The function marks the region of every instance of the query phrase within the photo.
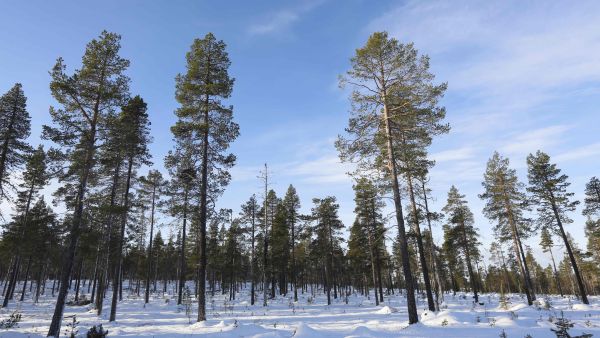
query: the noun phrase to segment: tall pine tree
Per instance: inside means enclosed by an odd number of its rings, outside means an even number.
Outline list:
[[[99,38],[88,43],[82,61],[82,66],[71,75],[66,74],[66,67],[62,58],[58,59],[51,72],[52,81],[50,87],[52,95],[63,108],[59,109],[51,108],[49,112],[56,127],[44,126],[44,137],[60,145],[65,152],[64,156],[70,163],[70,169],[61,177],[61,181],[75,180],[75,196],[70,207],[73,213],[70,221],[69,236],[60,278],[60,287],[56,305],[47,336],[59,336],[65,302],[78,241],[80,236],[83,217],[83,210],[86,202],[88,181],[96,163],[96,151],[98,130],[102,128],[106,116],[111,111],[125,103],[129,93],[129,78],[123,74],[129,65],[129,61],[119,56],[120,44],[120,35],[103,31]]]
[[[528,304],[532,306],[535,295],[525,254],[522,243],[522,239],[530,236],[533,232],[531,222],[524,217],[524,212],[528,210],[528,201],[523,191],[524,185],[518,181],[515,170],[509,167],[509,159],[501,157],[499,153],[494,152],[493,156],[489,159],[482,184],[484,188],[484,192],[479,197],[487,202],[484,208],[484,213],[488,218],[497,222],[494,229],[502,241],[513,240],[513,249],[516,255],[518,264],[524,283]]]
[[[589,304],[586,292],[576,259],[572,249],[572,244],[568,239],[565,231],[563,225],[573,222],[566,213],[574,211],[579,203],[578,201],[572,201],[573,193],[566,191],[570,184],[567,180],[569,176],[562,174],[556,164],[550,163],[550,157],[545,153],[538,150],[535,155],[531,154],[527,157],[529,185],[527,189],[532,195],[532,199],[537,206],[538,216],[539,214],[538,222],[542,225],[554,230],[563,240],[578,285],[579,293],[584,304]]]
[[[229,144],[239,136],[239,127],[233,120],[233,107],[223,105],[222,100],[230,97],[233,87],[234,79],[229,77],[228,70],[230,62],[225,43],[217,40],[212,33],[208,33],[204,38],[195,40],[186,56],[187,64],[186,73],[176,76],[176,98],[181,107],[176,110],[178,121],[171,129],[176,139],[189,139],[194,153],[193,156],[199,160],[199,169],[197,175],[199,182],[199,203],[198,220],[199,234],[198,243],[200,259],[198,278],[199,285],[198,296],[199,310],[197,320],[202,321],[206,320],[205,282],[206,278],[206,229],[209,199],[214,200],[231,179],[227,170],[234,165],[235,158],[234,154],[226,154]]]

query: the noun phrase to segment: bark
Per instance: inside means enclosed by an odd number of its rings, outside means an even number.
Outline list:
[[[198,272],[198,305],[199,305],[197,321],[206,321],[206,302],[205,298],[206,284],[206,267],[207,263],[206,252],[206,233],[207,209],[208,171],[208,153],[209,131],[209,121],[208,110],[209,98],[206,94],[205,101],[206,110],[204,113],[204,123],[205,129],[203,133],[201,176],[200,196],[199,227],[200,234],[199,239],[200,262]]]
[[[145,303],[146,305],[149,301],[150,277],[153,257],[152,256],[153,236],[154,218],[155,208],[156,190],[156,186],[153,186],[152,200],[151,213],[150,236],[149,242],[148,257],[148,263],[146,280],[145,299]],[[156,284],[154,285],[155,289],[156,289]]]
[[[111,306],[111,310],[109,318],[111,322],[116,320],[117,303],[118,297],[122,299],[122,284],[121,286],[122,278],[121,274],[122,272],[123,250],[124,244],[125,230],[127,222],[127,217],[129,206],[129,191],[131,184],[131,178],[133,170],[133,166],[134,162],[132,157],[129,157],[128,166],[125,190],[124,193],[123,208],[120,223],[120,234],[118,240],[118,247],[116,253],[116,263],[115,272],[113,278],[113,290]]]
[[[478,290],[477,286],[476,277],[474,274],[471,261],[470,252],[470,244],[467,238],[466,231],[466,226],[463,221],[461,225],[462,230],[463,244],[463,248],[465,255],[466,262],[470,280],[471,288],[473,290],[475,303],[479,302]]]
[[[387,96],[385,85],[382,89],[382,97],[384,102],[383,109],[383,117],[385,125],[385,131],[387,146],[387,162],[389,173],[391,177],[396,220],[398,228],[398,238],[400,246],[402,264],[404,277],[406,282],[407,302],[409,324],[413,324],[418,322],[418,317],[414,292],[413,280],[408,251],[408,244],[406,235],[399,186],[397,169],[395,164],[396,160],[392,143],[392,138],[389,117],[388,115]],[[382,68],[382,79],[385,75]]]
[[[550,253],[553,266],[553,272],[556,284],[559,292],[562,298],[564,296],[563,293],[561,284],[558,275],[555,262],[551,248],[548,248]]]
[[[93,162],[95,150],[96,132],[96,124],[98,113],[98,102],[96,107],[91,125],[86,147],[86,154],[83,168],[76,199],[76,206],[69,233],[70,233],[68,244],[64,257],[60,280],[60,286],[54,313],[52,319],[47,336],[59,336],[66,298],[68,293],[68,284],[74,263],[74,259],[80,234],[80,229],[83,218],[83,213],[84,201],[88,180]]]
[[[183,290],[185,286],[186,270],[185,254],[186,232],[187,219],[188,197],[188,192],[187,187],[184,193],[183,223],[182,230],[182,239],[180,253],[180,273],[178,291],[178,305],[182,304]]]
[[[431,238],[430,243],[430,258],[432,262],[432,268],[434,276],[435,303],[436,312],[440,310],[440,298],[443,303],[443,291],[442,284],[440,280],[440,275],[438,270],[437,259],[435,252],[435,248],[433,239],[433,235],[431,223],[431,218],[428,206],[428,202],[427,191],[425,185],[425,181],[424,177],[421,181],[421,183],[423,194],[425,210],[428,227]]]
[[[27,265],[24,277],[24,282],[21,295],[20,297],[20,301],[23,302],[26,291],[26,289],[28,281],[29,274],[31,263],[32,258],[33,257],[29,256]]]
[[[421,233],[418,214],[413,187],[413,180],[411,174],[407,173],[407,178],[409,194],[413,215],[418,250],[419,252],[419,258],[424,280],[429,310],[434,311],[436,310],[432,292],[429,273],[429,269],[426,261],[424,248],[423,241]]]
[[[554,197],[550,191],[552,208],[560,231],[563,240],[568,254],[575,277],[577,283],[578,289],[581,299],[584,304],[589,304],[589,301],[587,297],[585,287],[583,283],[579,269],[569,241],[563,226]]]

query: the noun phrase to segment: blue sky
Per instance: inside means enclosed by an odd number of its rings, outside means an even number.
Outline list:
[[[227,43],[232,65],[230,72],[236,81],[231,101],[242,134],[231,148],[238,157],[231,184],[219,204],[235,209],[252,194],[262,191],[257,175],[265,161],[272,167],[273,188],[282,196],[288,184],[295,184],[307,213],[313,197],[336,195],[339,200],[341,217],[348,227],[353,219],[352,183],[345,173],[350,167],[339,163],[333,141],[347,123],[349,103],[347,93],[337,88],[337,76],[349,68],[349,59],[373,31],[385,30],[403,42],[414,41],[417,49],[431,57],[431,66],[439,81],[447,81],[449,88],[443,102],[452,131],[434,142],[430,152],[438,164],[431,173],[436,209],[442,206],[451,183],[469,198],[486,249],[493,236],[489,222],[481,215],[480,184],[487,159],[495,149],[507,156],[525,180],[525,156],[539,148],[549,153],[571,179],[573,191],[582,199],[584,184],[592,175],[600,176],[600,118],[598,100],[600,92],[600,2],[590,1],[567,2],[521,1],[486,2],[452,1],[211,1],[4,1],[0,2],[0,92],[6,92],[16,81],[23,84],[33,122],[31,143],[38,143],[42,123],[49,123],[48,107],[54,102],[49,92],[49,70],[60,55],[71,69],[78,67],[86,43],[104,29],[122,34],[122,55],[130,60],[131,94],[140,94],[148,103],[154,141],[151,147],[156,168],[162,168],[162,159],[172,145],[169,127],[175,121],[174,76],[185,69],[185,55],[193,39],[211,32]],[[571,216],[575,221],[569,228],[582,248],[585,244],[580,209]],[[537,239],[528,242],[536,247]]]

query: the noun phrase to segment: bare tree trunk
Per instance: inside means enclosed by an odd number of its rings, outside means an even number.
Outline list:
[[[148,254],[147,274],[146,279],[145,300],[145,304],[149,303],[150,281],[150,277],[152,266],[152,261],[153,259],[152,254],[153,254],[152,250],[153,242],[152,244],[153,238],[154,217],[155,209],[156,189],[156,185],[153,186],[152,198],[151,215],[150,234]],[[156,283],[155,286],[156,290]]]
[[[133,168],[133,158],[129,158],[126,184],[124,194],[123,206],[122,217],[121,215],[120,234],[118,240],[118,247],[116,253],[116,264],[113,279],[113,290],[111,306],[111,310],[109,318],[111,322],[116,320],[117,302],[119,296],[122,300],[122,290],[121,286],[122,278],[122,271],[123,251],[125,232],[127,221],[127,217],[129,206],[129,191],[131,184],[131,179]]]
[[[184,193],[183,223],[182,232],[182,238],[180,254],[180,271],[178,293],[178,305],[182,304],[183,290],[185,286],[186,270],[185,254],[186,232],[187,219],[188,197],[188,192],[187,187]]]
[[[408,242],[406,236],[400,192],[396,164],[396,160],[392,143],[392,137],[387,104],[387,90],[384,86],[382,89],[382,97],[384,102],[383,111],[383,116],[385,127],[385,131],[387,147],[387,164],[392,183],[392,187],[394,198],[395,213],[398,229],[398,238],[399,242],[404,275],[406,283],[407,301],[409,324],[418,323],[418,317],[414,292],[413,275],[411,270],[408,249]],[[383,78],[385,75],[382,68]]]

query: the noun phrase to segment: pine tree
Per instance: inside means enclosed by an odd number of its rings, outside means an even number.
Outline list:
[[[294,301],[298,302],[297,283],[297,279],[296,256],[295,252],[298,230],[298,222],[300,217],[299,210],[301,206],[299,197],[296,192],[296,190],[291,184],[287,190],[282,203],[285,209],[287,227],[288,227],[290,235],[291,259],[291,273],[290,271],[292,285],[294,290]]]
[[[199,272],[198,276],[199,284],[198,300],[199,308],[197,320],[202,321],[206,320],[205,282],[206,278],[206,228],[208,211],[207,206],[208,199],[215,200],[219,193],[229,182],[230,176],[227,170],[233,166],[235,161],[235,156],[231,154],[225,154],[230,144],[239,135],[239,127],[232,119],[232,107],[223,105],[221,100],[229,98],[235,81],[227,75],[230,62],[224,42],[216,40],[213,34],[209,33],[202,39],[195,39],[186,57],[187,61],[187,70],[185,74],[179,74],[176,79],[176,98],[180,105],[176,112],[178,121],[171,129],[176,139],[189,139],[200,164],[198,176],[199,181],[199,205],[198,218],[199,234],[198,243],[200,258]]]
[[[453,239],[447,239],[453,244],[460,248],[465,259],[472,292],[474,293],[474,299],[476,303],[480,302],[478,292],[479,288],[476,274],[473,268],[473,261],[477,261],[479,256],[479,251],[477,247],[479,244],[477,230],[474,226],[474,220],[473,215],[469,208],[465,199],[465,195],[461,195],[455,186],[452,186],[448,194],[447,202],[445,206],[442,210],[446,215],[448,222],[448,236]]]
[[[38,197],[40,190],[46,186],[50,177],[47,172],[48,160],[45,152],[41,144],[36,150],[28,155],[26,159],[25,170],[22,176],[22,181],[19,185],[18,197],[16,203],[16,213],[13,223],[19,229],[14,235],[15,243],[20,243],[27,238],[27,233],[31,223],[30,214],[31,207],[35,202]],[[13,264],[11,270],[10,283],[8,287],[9,291],[4,298],[2,307],[6,307],[16,285],[17,273],[22,257],[21,249],[21,245],[16,245],[14,252]]]
[[[567,217],[567,213],[575,210],[579,201],[571,201],[573,193],[567,192],[567,189],[570,184],[567,180],[568,176],[561,173],[555,164],[550,163],[550,157],[546,154],[538,150],[535,155],[531,154],[527,157],[529,186],[527,189],[532,195],[533,202],[538,205],[537,211],[539,216],[538,221],[542,225],[554,230],[558,235],[562,237],[567,252],[576,278],[581,298],[584,304],[589,304],[582,278],[569,241],[563,226],[564,223],[570,223],[573,221]]]
[[[544,252],[549,252],[551,256],[552,265],[553,269],[553,273],[558,290],[561,296],[563,296],[563,292],[562,287],[560,283],[560,279],[558,277],[554,256],[552,250],[552,248],[554,245],[551,234],[547,227],[542,227],[540,238],[540,246]]]
[[[25,163],[27,155],[31,150],[29,145],[25,141],[30,134],[31,120],[30,116],[26,109],[26,98],[22,89],[22,85],[18,82],[6,93],[0,97],[0,202],[6,197],[6,187],[11,185],[11,175]]]
[[[511,284],[511,280],[509,275],[503,248],[502,247],[502,243],[499,241],[493,241],[490,246],[490,259],[498,265],[501,266],[503,272],[504,282],[506,285],[506,290],[501,286],[502,291],[508,290],[508,292],[512,292]]]
[[[347,139],[340,137],[336,143],[342,161],[359,162],[359,170],[375,170],[383,173],[393,194],[398,232],[399,245],[407,295],[407,304],[410,324],[418,322],[409,252],[400,193],[399,179],[400,169],[398,165],[401,160],[398,147],[403,144],[402,121],[413,121],[412,117],[420,115],[413,112],[430,109],[439,117],[443,117],[443,109],[437,108],[437,101],[445,89],[445,85],[433,85],[433,76],[429,71],[429,61],[427,56],[419,56],[412,44],[401,44],[383,31],[371,35],[365,46],[356,50],[356,54],[351,60],[352,67],[341,80],[341,85],[349,85],[353,87],[352,102],[352,113],[346,131],[351,137]],[[414,139],[405,138],[408,142]]]
[[[180,249],[179,254],[179,264],[178,305],[182,304],[187,271],[186,264],[187,227],[193,205],[192,204],[193,196],[196,195],[194,190],[197,170],[192,154],[193,149],[190,137],[177,139],[175,151],[169,151],[164,161],[171,178],[167,188],[168,202],[166,202],[168,215],[181,219],[182,224]]]
[[[535,299],[535,295],[530,276],[529,269],[523,248],[522,239],[532,234],[534,230],[529,221],[522,214],[528,210],[527,199],[523,191],[523,184],[518,181],[515,170],[509,167],[509,160],[500,156],[496,151],[488,162],[483,183],[484,193],[479,196],[481,199],[486,200],[486,204],[484,208],[484,213],[489,219],[497,222],[493,230],[498,234],[501,241],[513,240],[513,249],[516,254],[518,265],[524,280],[525,291],[529,305],[532,305]]]
[[[595,216],[600,217],[600,179],[593,176],[586,185],[585,192],[583,215],[588,216],[597,215]]]
[[[120,234],[117,235],[117,246],[115,254],[116,256],[113,277],[113,291],[109,321],[116,321],[117,300],[121,298],[122,280],[123,250],[125,242],[125,230],[127,225],[128,215],[132,204],[130,201],[130,191],[136,179],[135,170],[145,164],[150,165],[148,145],[151,141],[149,134],[149,123],[146,104],[141,97],[137,96],[128,101],[122,108],[118,119],[115,124],[109,127],[115,128],[120,131],[122,136],[121,143],[124,156],[126,171],[124,178],[125,182],[123,190],[123,199],[120,214]],[[118,294],[115,290],[119,290]]]
[[[288,220],[287,209],[281,200],[275,207],[275,215],[273,219],[270,248],[271,266],[272,282],[274,286],[276,279],[278,282],[280,294],[286,295],[287,289],[287,268],[290,257],[290,234],[288,226]]]
[[[314,229],[316,236],[316,253],[321,257],[327,257],[322,263],[324,274],[324,285],[327,295],[327,303],[331,306],[331,289],[334,288],[334,293],[336,293],[337,287],[337,281],[336,274],[334,270],[334,258],[335,252],[338,248],[341,240],[339,232],[343,227],[343,223],[339,220],[338,213],[339,206],[336,202],[336,197],[330,196],[322,199],[314,198],[313,200],[312,217],[315,222]]]
[[[52,95],[63,108],[59,109],[51,108],[50,113],[56,128],[44,126],[44,137],[58,143],[66,152],[63,157],[70,161],[69,176],[63,175],[60,180],[76,179],[76,194],[72,208],[73,214],[70,226],[68,244],[65,252],[60,281],[60,288],[54,313],[48,335],[58,337],[71,274],[78,240],[80,235],[88,181],[95,165],[97,134],[102,125],[105,116],[113,109],[123,104],[128,95],[129,78],[122,74],[129,65],[129,61],[120,57],[118,53],[120,49],[120,35],[104,31],[97,40],[92,40],[87,46],[82,61],[82,67],[75,71],[73,75],[68,75],[62,58],[58,59],[51,72],[52,81],[50,87]]]
[[[145,202],[150,202],[151,209],[150,224],[150,236],[149,240],[147,274],[145,288],[145,303],[149,303],[149,294],[151,274],[153,263],[152,259],[153,255],[153,245],[152,245],[155,220],[155,207],[160,203],[161,195],[166,184],[161,173],[156,170],[151,170],[146,177],[140,177],[139,180],[141,186],[137,193],[141,193]]]
[[[385,250],[384,242],[383,242],[386,230],[384,226],[382,211],[384,204],[381,200],[377,190],[373,183],[366,178],[359,178],[353,187],[355,194],[355,209],[356,219],[353,228],[354,235],[353,241],[360,241],[367,245],[368,249],[368,259],[370,262],[372,280],[375,293],[376,305],[383,301],[383,291],[381,273],[381,268],[382,264],[381,259]],[[355,245],[354,250],[365,251],[365,247],[356,247]],[[379,296],[376,292],[379,291]]]
[[[251,286],[250,294],[251,300],[251,305],[254,305],[255,301],[255,283],[256,275],[255,277],[256,259],[256,249],[255,251],[256,243],[255,244],[256,236],[256,230],[258,219],[259,206],[257,201],[255,195],[252,195],[248,201],[241,206],[241,213],[240,211],[241,222],[247,225],[246,232],[249,233],[251,245],[250,272],[250,277],[249,275]]]

